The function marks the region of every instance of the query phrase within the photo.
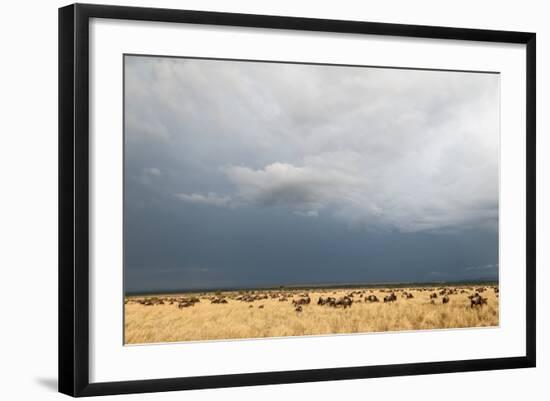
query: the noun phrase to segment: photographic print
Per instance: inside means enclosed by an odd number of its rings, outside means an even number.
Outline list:
[[[134,344],[487,327],[499,326],[499,73],[488,71],[423,70],[408,68],[124,55],[124,344]]]

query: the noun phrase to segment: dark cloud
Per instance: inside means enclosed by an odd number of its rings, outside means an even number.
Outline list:
[[[339,67],[143,57],[125,57],[125,286],[134,290],[152,288],[266,285],[281,282],[403,280],[426,280],[437,276],[461,279],[474,276],[478,270],[466,268],[498,263],[498,180],[499,76],[491,74]]]

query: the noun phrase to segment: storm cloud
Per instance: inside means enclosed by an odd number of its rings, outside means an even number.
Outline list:
[[[335,239],[330,246],[345,248],[356,241],[368,248],[374,242],[402,241],[407,235],[419,238],[439,237],[443,241],[461,243],[465,235],[485,238],[465,251],[471,254],[456,267],[456,254],[449,255],[453,271],[447,274],[458,279],[480,270],[485,273],[494,269],[468,269],[472,266],[498,264],[498,222],[499,74],[233,61],[125,56],[125,222],[125,240],[128,271],[169,270],[196,272],[196,265],[213,272],[223,263],[188,257],[175,258],[169,249],[151,251],[158,259],[146,257],[136,236],[146,236],[152,222],[167,213],[182,224],[176,230],[158,227],[158,233],[165,241],[152,241],[158,248],[174,241],[175,232],[232,231],[236,236],[249,229],[261,237],[270,229],[275,240],[280,242],[279,252],[287,252],[276,230],[282,220],[291,225],[318,224],[317,229],[349,233],[348,245]],[[337,263],[380,265],[380,271],[326,278],[333,281],[387,277],[382,273],[392,270],[381,255],[367,257],[368,250]],[[415,274],[407,273],[403,277],[425,279],[442,260],[427,251]],[[266,282],[289,280],[291,275],[263,261]],[[204,218],[216,215],[220,220],[207,226],[185,220],[190,212]],[[234,259],[249,236],[241,236],[239,246],[225,250]],[[226,274],[239,286],[239,266],[227,267],[235,274]],[[297,281],[312,281],[311,272],[306,266]],[[311,236],[306,238],[296,230],[294,241],[311,242]],[[311,265],[321,253],[312,245]],[[222,216],[231,220],[232,228],[222,227]],[[136,255],[146,258],[152,267],[144,267]],[[143,286],[142,279],[135,279],[133,287]],[[246,260],[256,259],[251,249]],[[403,254],[415,251],[404,247]]]

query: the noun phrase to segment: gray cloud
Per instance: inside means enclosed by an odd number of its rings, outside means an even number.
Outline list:
[[[349,223],[384,224],[393,226],[405,231],[411,231],[459,225],[496,222],[498,215],[495,185],[484,186],[486,178],[474,175],[454,179],[447,166],[433,166],[437,173],[418,171],[425,168],[412,161],[408,170],[403,164],[401,172],[393,166],[386,168],[371,168],[364,155],[351,151],[326,153],[304,158],[300,166],[284,163],[274,163],[256,171],[246,167],[231,167],[224,169],[228,179],[236,186],[238,198],[245,203],[262,206],[277,206],[299,211],[309,210],[318,212],[325,209],[332,215]]]
[[[374,265],[371,278],[399,277],[390,270],[411,262],[423,248],[423,257],[413,266],[427,278],[430,271],[458,277],[441,265],[465,272],[464,266],[483,266],[498,261],[499,125],[499,75],[491,74],[261,63],[131,56],[125,59],[125,205],[129,223],[127,248],[129,264],[141,265],[145,249],[155,249],[155,258],[170,266],[205,266],[215,273],[220,264],[245,265],[252,262],[242,256],[250,250],[237,250],[243,244],[266,239],[256,247],[275,261],[279,254],[295,255],[296,263],[322,264],[332,260],[328,255],[312,257],[320,249],[334,249],[351,266]],[[432,250],[433,235],[448,234],[439,246],[455,258],[453,262]],[[183,238],[203,251],[195,254],[191,248],[180,254],[181,244],[171,238]],[[219,253],[222,246],[227,247],[224,260],[214,262],[204,255]],[[329,241],[318,233],[321,228],[340,234]],[[269,261],[256,254],[250,258],[268,267]],[[364,251],[350,256],[349,243]],[[308,250],[294,249],[295,244],[310,244]],[[402,260],[391,258],[400,253],[411,256]],[[143,242],[154,226],[156,230],[148,242]],[[277,245],[270,254],[266,243]]]
[[[224,187],[228,190],[216,199],[208,193],[219,192],[219,188],[183,190],[183,199],[220,206],[249,204],[261,207],[287,207],[289,212],[324,211],[346,223],[392,227],[407,231],[478,225],[495,228],[498,217],[498,75],[405,70],[311,66],[200,60],[141,58],[128,58],[127,70],[128,106],[128,142],[168,141],[172,151],[192,159],[194,164],[208,171],[217,182],[226,180]]]
[[[319,212],[315,210],[310,210],[306,211],[294,211],[294,214],[305,217],[315,218],[319,216]]]
[[[148,168],[144,168],[144,170],[143,170],[146,175],[156,176],[160,176],[161,174],[161,173],[160,169],[154,167],[150,167]]]
[[[193,193],[191,194],[185,194],[183,193],[174,195],[179,199],[186,202],[210,205],[220,207],[229,207],[231,204],[231,198],[227,196],[221,196],[215,193],[211,192],[205,195]]]
[[[469,271],[476,270],[482,270],[480,271],[487,270],[496,270],[499,268],[499,264],[498,263],[496,264],[487,264],[474,266],[470,266],[465,269],[465,270]]]

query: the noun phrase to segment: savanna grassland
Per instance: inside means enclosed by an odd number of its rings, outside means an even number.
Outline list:
[[[129,344],[250,338],[392,331],[499,326],[499,300],[498,287],[491,285],[472,285],[468,286],[443,286],[404,288],[288,289],[178,294],[163,295],[131,296],[125,298],[125,343]]]

